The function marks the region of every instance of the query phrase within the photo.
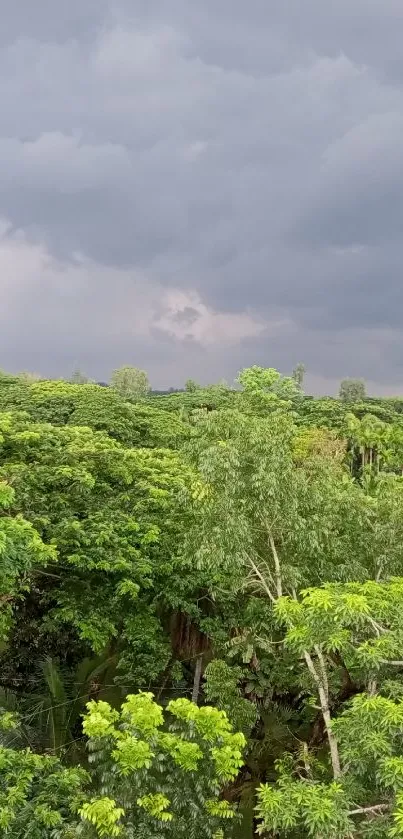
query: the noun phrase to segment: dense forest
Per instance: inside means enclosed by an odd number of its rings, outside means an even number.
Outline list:
[[[344,380],[337,399],[304,396],[302,364],[289,376],[256,366],[242,371],[233,387],[223,383],[205,388],[190,380],[183,391],[163,394],[150,391],[146,374],[131,367],[117,370],[108,386],[93,383],[77,370],[69,381],[43,380],[30,374],[0,376],[0,835],[17,839],[253,839],[331,839],[403,837],[403,399],[367,398],[363,381]]]

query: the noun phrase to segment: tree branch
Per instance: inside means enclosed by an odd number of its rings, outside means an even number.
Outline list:
[[[355,810],[349,811],[348,816],[350,816],[373,813],[382,812],[390,808],[390,804],[386,803],[366,807],[356,808]]]
[[[334,779],[338,779],[342,775],[337,741],[332,731],[331,722],[331,716],[329,707],[328,696],[326,689],[322,682],[322,680],[316,669],[310,653],[305,650],[304,656],[308,669],[314,680],[318,691],[322,714],[328,739]]]
[[[395,666],[399,667],[403,667],[403,660],[396,660],[380,659],[380,663],[382,664]]]
[[[327,674],[325,661],[321,650],[319,646],[315,644],[315,651],[317,655],[322,678],[322,682],[326,695],[328,702],[329,698],[329,690]]]
[[[274,541],[271,533],[269,530],[269,542],[273,557],[275,570],[275,576],[277,595],[278,598],[282,597],[282,578],[280,561],[278,555]]]
[[[389,631],[383,627],[379,624],[372,618],[368,615],[368,619],[370,623],[374,629],[377,636],[379,638],[381,633],[386,633]]]
[[[277,602],[271,591],[266,581],[251,557],[248,556],[248,560],[255,574],[260,581],[264,590],[268,596],[272,603]]]

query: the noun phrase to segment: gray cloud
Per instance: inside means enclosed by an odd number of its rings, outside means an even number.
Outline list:
[[[274,364],[286,371],[302,358],[310,369],[312,386],[325,391],[341,376],[363,374],[375,384],[395,389],[401,384],[400,337],[403,192],[403,67],[400,38],[403,15],[400,0],[339,0],[305,0],[268,4],[266,0],[190,3],[186,1],[73,0],[57,11],[51,0],[16,0],[4,14],[0,42],[0,214],[11,226],[0,241],[1,311],[0,364],[13,368],[34,366],[52,374],[65,374],[76,363],[103,379],[117,363],[132,362],[149,367],[156,385],[178,384],[191,374],[204,380],[233,375],[238,367],[252,362]]]

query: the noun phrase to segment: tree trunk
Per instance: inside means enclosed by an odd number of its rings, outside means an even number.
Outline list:
[[[198,703],[198,698],[199,694],[201,677],[202,669],[202,664],[203,656],[199,655],[196,660],[193,686],[192,695],[192,702],[197,705]]]
[[[311,656],[308,651],[304,651],[304,655],[307,666],[315,682],[318,691],[322,714],[328,739],[334,779],[340,778],[341,772],[340,760],[337,741],[332,731],[331,724],[331,717],[328,698],[327,680],[322,663],[321,661],[321,677],[317,671]]]
[[[270,532],[269,533],[269,542],[273,557],[275,570],[275,576],[277,597],[280,598],[282,597],[282,579],[281,568],[279,559],[274,540]]]

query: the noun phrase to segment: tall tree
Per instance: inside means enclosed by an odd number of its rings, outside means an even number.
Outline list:
[[[238,403],[241,410],[249,413],[266,415],[268,411],[286,407],[290,408],[295,403],[301,400],[301,390],[294,378],[281,375],[275,368],[264,368],[255,366],[241,370],[236,380],[242,387],[243,391],[239,398]]]
[[[70,383],[79,385],[80,384],[87,384],[91,381],[90,380],[81,370],[77,368],[73,372],[69,380]]]
[[[396,578],[391,582],[383,583],[375,581],[324,586],[303,591],[299,599],[283,597],[276,604],[277,617],[286,625],[285,645],[294,652],[296,666],[307,666],[310,679],[305,686],[320,707],[330,751],[329,765],[318,759],[317,751],[306,746],[300,755],[285,755],[279,767],[279,777],[276,785],[263,784],[258,793],[258,810],[263,822],[262,828],[281,837],[296,836],[301,837],[350,839],[350,837],[403,837],[403,753],[401,737],[403,710],[401,679],[403,663],[399,658],[402,634],[402,611],[400,605],[403,589],[403,578]]]
[[[339,392],[339,397],[343,402],[350,403],[359,402],[364,400],[366,396],[365,382],[361,379],[347,378],[341,381]]]
[[[356,625],[346,637],[347,610],[359,610],[368,577],[375,581],[400,573],[403,566],[401,499],[401,478],[391,475],[374,478],[370,487],[352,480],[343,461],[343,448],[323,438],[323,431],[310,440],[295,429],[290,413],[278,410],[261,419],[227,411],[198,418],[191,448],[200,472],[201,486],[196,501],[200,512],[189,538],[189,552],[200,566],[213,568],[216,576],[210,596],[215,597],[221,589],[243,592],[249,607],[238,613],[238,624],[229,651],[239,648],[252,673],[244,692],[263,702],[259,740],[272,741],[273,714],[278,706],[291,709],[300,721],[282,744],[284,762],[277,785],[261,793],[260,812],[265,827],[282,837],[349,837],[352,831],[350,816],[361,807],[383,806],[376,783],[361,789],[355,803],[351,788],[357,789],[357,778],[352,770],[344,780],[345,767],[332,719],[347,712],[350,697],[373,687],[376,665],[365,674],[357,672],[358,659],[367,647],[363,644],[352,664],[349,645],[356,643]],[[328,643],[324,640],[324,624],[319,613],[315,618],[315,640],[297,620],[306,585],[316,586],[317,595],[307,603],[307,609],[319,601],[322,582],[327,581],[345,593],[346,615],[343,619],[341,602],[337,599],[329,624],[334,633]],[[383,623],[374,611],[369,638],[379,630],[379,648],[388,660],[386,633],[393,632],[393,650],[399,667],[398,642],[401,621],[397,614],[393,628]],[[265,756],[264,774],[274,778],[279,770],[273,741]],[[296,786],[283,795],[283,785],[293,780],[294,772],[307,782],[301,792]],[[391,592],[389,620],[398,603],[399,584]],[[226,705],[239,713],[239,700],[233,688]],[[252,776],[257,763],[252,753],[246,759]],[[387,595],[380,587],[378,597],[380,610]],[[281,620],[292,625],[285,638]],[[390,814],[397,803],[392,795],[388,807]],[[400,754],[395,740],[387,749]],[[274,802],[278,802],[278,821],[274,816]],[[296,815],[287,828],[294,806]],[[300,794],[305,805],[296,805]],[[359,611],[357,623],[365,619]],[[348,587],[348,580],[359,581]],[[322,777],[322,787],[315,789]]]
[[[186,380],[185,387],[185,391],[189,393],[191,393],[196,391],[201,388],[200,387],[194,379],[190,378]]]
[[[132,366],[124,366],[114,371],[112,375],[110,385],[124,398],[137,398],[146,396],[150,389],[150,386],[147,373],[144,371]]]
[[[292,377],[296,382],[301,389],[303,385],[304,376],[306,371],[305,365],[301,362],[297,364],[292,373]]]

